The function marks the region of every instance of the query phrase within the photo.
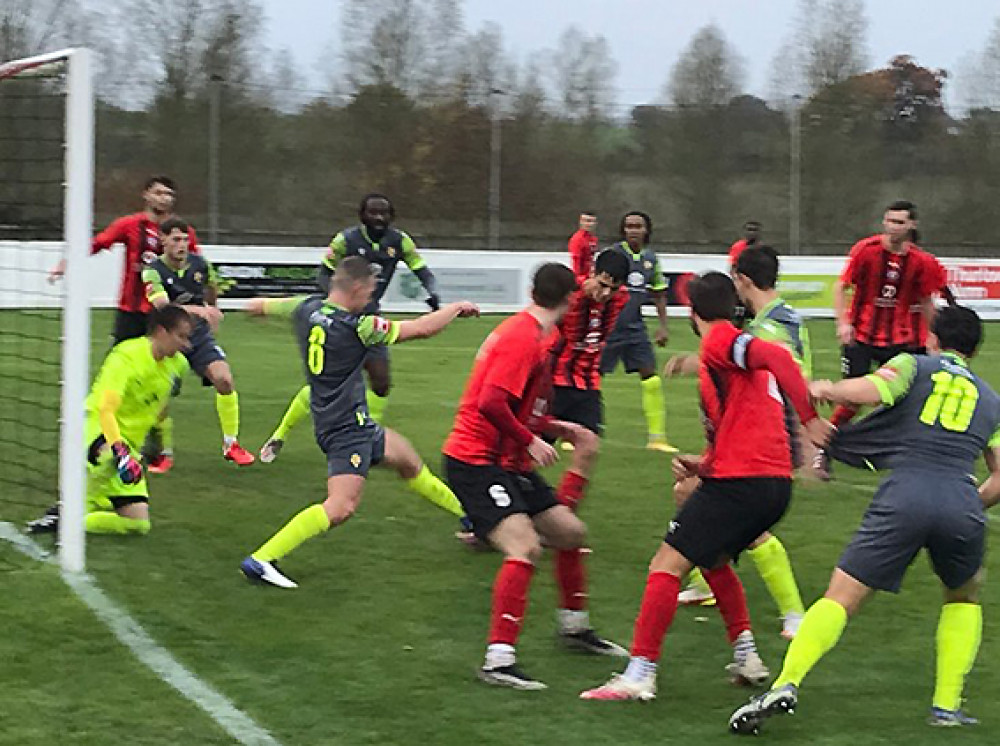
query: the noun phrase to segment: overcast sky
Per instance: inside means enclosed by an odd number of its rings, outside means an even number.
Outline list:
[[[787,38],[798,0],[535,0],[465,0],[464,9],[466,30],[473,31],[489,20],[500,25],[506,49],[520,62],[531,52],[554,47],[561,32],[573,23],[591,33],[599,32],[606,36],[619,67],[617,83],[619,105],[655,101],[678,55],[699,28],[714,21],[747,61],[748,89],[753,94],[766,95],[773,51]],[[968,51],[981,51],[1000,11],[998,0],[911,0],[901,3],[884,0],[866,0],[870,62],[881,67],[895,54],[908,53],[924,66],[955,71]],[[271,49],[290,48],[310,85],[315,85],[314,71],[321,57],[336,45],[341,4],[338,0],[260,0],[267,15],[267,41]],[[954,90],[946,92],[953,101]]]

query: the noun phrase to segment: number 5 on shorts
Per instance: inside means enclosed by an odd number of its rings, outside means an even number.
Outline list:
[[[969,429],[979,396],[978,390],[973,382],[961,376],[957,376],[944,371],[939,371],[930,376],[935,384],[933,391],[927,398],[919,418],[922,423],[931,426],[938,422],[947,430],[955,432],[964,432]]]

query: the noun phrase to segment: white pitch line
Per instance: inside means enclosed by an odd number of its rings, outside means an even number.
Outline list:
[[[205,713],[236,741],[247,746],[281,746],[278,741],[224,696],[194,674],[172,656],[168,650],[153,640],[140,624],[106,595],[89,574],[62,573],[63,579],[71,589],[110,630],[121,643],[135,654],[138,659],[163,681]],[[0,522],[0,538],[30,558],[47,563],[53,562],[53,557],[29,537],[24,535],[12,523]]]

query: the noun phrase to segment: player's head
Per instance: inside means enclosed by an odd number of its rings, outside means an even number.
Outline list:
[[[715,271],[709,271],[700,275],[689,283],[687,289],[691,310],[692,329],[701,337],[703,326],[720,321],[731,321],[734,315],[736,303],[736,290],[732,279],[726,274]]]
[[[188,223],[179,217],[171,217],[159,224],[160,240],[164,254],[171,263],[182,264],[186,261],[189,251],[189,234],[190,228]]]
[[[625,281],[629,268],[629,261],[622,252],[612,249],[607,249],[602,251],[597,255],[591,275],[583,283],[582,290],[592,302],[603,304],[618,290]]]
[[[336,267],[331,283],[331,295],[336,294],[338,298],[338,302],[351,312],[361,311],[369,302],[376,285],[375,273],[378,268],[360,256],[350,256],[342,260]]]
[[[652,229],[652,222],[649,215],[641,211],[630,211],[623,216],[620,222],[619,230],[623,239],[633,246],[640,246],[648,244],[650,240]]]
[[[750,302],[750,297],[755,291],[771,291],[775,289],[779,272],[780,265],[777,253],[772,247],[765,245],[754,245],[744,250],[739,256],[733,270],[733,278],[738,297],[750,306],[755,305]],[[753,308],[755,312],[760,309]]]
[[[759,221],[751,219],[746,221],[743,226],[744,237],[748,244],[754,244],[759,239],[762,227]]]
[[[953,351],[967,358],[973,356],[982,342],[983,330],[981,319],[975,311],[967,307],[955,305],[942,308],[937,311],[931,323],[927,343],[928,350],[932,352],[945,351]]]
[[[176,204],[176,186],[173,179],[164,175],[157,175],[149,178],[143,186],[143,199],[146,208],[159,215],[167,215],[173,212]]]
[[[915,206],[912,202],[905,200],[897,200],[886,206],[883,217],[883,228],[885,234],[893,245],[899,245],[908,240],[916,241],[919,237],[917,230],[917,211]]]
[[[579,228],[595,235],[597,231],[597,217],[596,212],[587,210],[580,212],[579,221]]]
[[[149,334],[160,355],[170,357],[188,348],[189,344],[189,338],[193,328],[193,321],[189,313],[179,305],[168,304],[160,308],[155,308],[150,311],[148,325]]]
[[[369,193],[362,198],[359,207],[359,218],[371,237],[378,239],[383,235],[395,217],[395,211],[392,202],[386,195],[379,193]]]
[[[549,262],[541,265],[536,271],[532,279],[531,296],[534,304],[544,309],[556,312],[556,320],[561,319],[569,307],[569,295],[579,287],[572,271],[563,264],[555,262]]]

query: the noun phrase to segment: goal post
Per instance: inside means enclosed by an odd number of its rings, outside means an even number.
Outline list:
[[[89,256],[93,218],[94,152],[94,129],[93,52],[84,48],[72,48],[0,64],[0,88],[9,80],[59,75],[64,101],[64,128],[62,134],[62,258],[65,262],[65,273],[58,308],[62,312],[58,443],[59,557],[62,568],[69,572],[82,572],[85,567],[85,537],[84,522],[86,491],[85,401],[89,386],[90,318],[90,296],[85,265]],[[32,134],[23,132],[16,140],[27,140]],[[30,201],[30,191],[24,188],[25,201]]]

